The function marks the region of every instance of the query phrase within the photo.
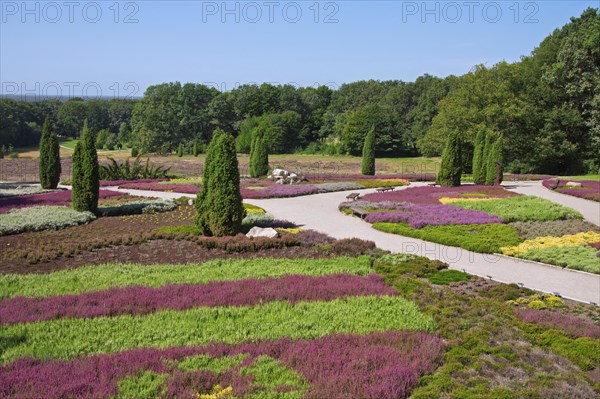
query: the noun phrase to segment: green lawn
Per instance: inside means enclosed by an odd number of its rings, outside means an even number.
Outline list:
[[[76,145],[79,140],[80,139],[67,139],[65,140],[61,140],[60,143],[61,146],[69,149],[74,150]]]

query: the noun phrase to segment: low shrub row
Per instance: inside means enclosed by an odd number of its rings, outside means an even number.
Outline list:
[[[16,196],[5,198],[0,198],[0,213],[6,213],[13,209],[16,209],[35,206],[59,206],[70,205],[71,199],[71,190],[60,190],[46,193]],[[99,198],[106,198],[116,196],[122,196],[124,193],[108,190],[99,190]]]
[[[174,210],[177,206],[175,202],[171,200],[142,200],[140,201],[133,201],[118,205],[103,207],[99,207],[98,212],[99,216],[119,216],[141,214],[150,214],[170,211]]]
[[[291,275],[278,278],[250,279],[231,281],[214,281],[200,285],[185,284],[169,285],[157,288],[136,286],[84,293],[77,295],[64,295],[45,298],[36,298],[16,297],[0,301],[0,325],[70,318],[89,318],[127,314],[134,315],[142,315],[164,310],[184,310],[199,307],[232,306],[251,306],[274,301],[287,301],[293,304],[303,301],[327,301],[339,298],[354,296],[381,295],[393,296],[397,293],[393,288],[386,285],[380,277],[374,274],[367,276],[361,276],[346,274],[334,274],[323,276],[313,276]]]
[[[29,195],[51,192],[54,190],[49,190],[43,189],[38,185],[23,185],[7,183],[0,183],[0,198],[4,198],[16,196]]]
[[[228,281],[244,279],[252,279],[275,278],[291,275],[320,276],[342,273],[364,276],[372,273],[370,256],[362,256],[355,258],[314,259],[252,259],[244,260],[212,261],[201,264],[171,265],[104,264],[64,270],[47,274],[28,274],[24,275],[8,274],[0,275],[0,298],[9,298],[17,296],[42,298],[52,296],[72,294],[132,286],[161,287],[171,284],[205,284],[211,281]]]

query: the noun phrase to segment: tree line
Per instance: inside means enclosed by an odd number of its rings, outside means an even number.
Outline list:
[[[176,150],[189,153],[204,152],[216,128],[233,135],[238,153],[250,153],[258,131],[269,153],[362,154],[366,135],[373,129],[375,136],[375,156],[440,156],[449,135],[458,135],[463,146],[463,170],[471,170],[476,137],[482,129],[503,138],[505,169],[519,173],[570,173],[597,172],[600,165],[600,15],[596,9],[590,8],[563,27],[556,30],[528,55],[514,63],[501,62],[492,66],[477,65],[465,75],[442,78],[424,75],[411,82],[370,80],[344,84],[335,90],[328,87],[297,87],[290,85],[243,85],[225,93],[197,83],[167,83],[151,86],[140,100],[85,101],[74,99],[62,103],[52,100],[36,103],[25,103],[9,100],[0,101],[0,142],[20,146],[38,143],[44,116],[50,115],[60,136],[76,137],[81,130],[84,119],[88,118],[89,128],[100,140],[103,145],[119,143],[133,145],[142,152],[169,153]]]

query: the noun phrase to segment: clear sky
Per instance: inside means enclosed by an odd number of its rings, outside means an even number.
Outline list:
[[[141,95],[148,85],[171,81],[207,83],[228,91],[240,83],[291,83],[305,86],[323,84],[335,87],[343,83],[366,79],[412,81],[424,73],[442,76],[463,74],[479,63],[490,65],[502,60],[512,62],[529,53],[542,39],[588,7],[600,7],[600,1],[443,1],[437,2],[407,1],[247,1],[233,2],[211,1],[86,1],[26,2],[1,0],[0,5],[0,81],[2,94],[21,94],[32,92],[94,97],[99,90],[103,96]]]

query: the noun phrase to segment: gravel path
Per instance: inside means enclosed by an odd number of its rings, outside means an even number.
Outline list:
[[[356,217],[347,216],[338,211],[338,204],[346,200],[347,192],[336,192],[300,197],[280,199],[245,200],[245,202],[262,207],[276,218],[291,221],[307,229],[317,230],[336,238],[349,238],[354,237],[374,241],[379,248],[395,252],[411,253],[446,262],[451,268],[501,282],[522,284],[526,287],[548,293],[558,293],[564,297],[584,302],[593,302],[600,305],[600,276],[499,255],[480,254],[462,249],[386,233],[372,229],[370,225]],[[565,196],[551,192],[545,193],[535,190],[535,184],[524,182],[508,188],[528,194],[527,190],[534,190],[530,195],[537,195],[555,201],[554,196],[559,195],[561,201],[566,201],[565,205],[573,207],[587,215],[588,200],[573,201]],[[185,196],[180,194],[149,191],[118,189],[129,194],[166,198],[171,198]],[[374,192],[373,189],[355,191],[364,194]],[[426,185],[414,182],[410,187]],[[544,194],[555,194],[548,197]],[[194,195],[184,195],[190,198]]]

